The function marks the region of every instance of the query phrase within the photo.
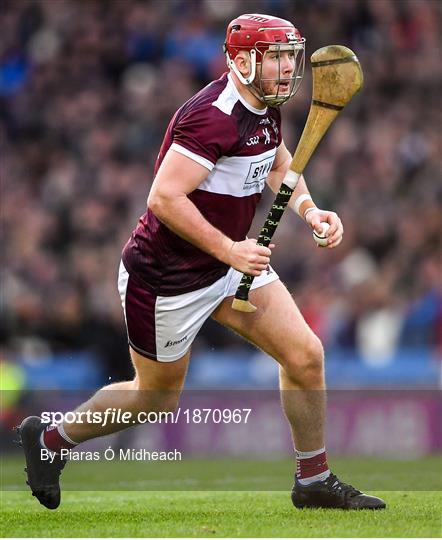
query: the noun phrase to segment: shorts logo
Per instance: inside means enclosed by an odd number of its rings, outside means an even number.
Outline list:
[[[179,340],[174,341],[170,340],[169,339],[163,348],[172,347],[181,343],[188,339],[188,337],[186,334],[184,337]]]

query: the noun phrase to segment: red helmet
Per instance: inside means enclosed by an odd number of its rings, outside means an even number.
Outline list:
[[[244,14],[230,22],[227,29],[224,51],[226,54],[228,66],[235,72],[241,82],[249,87],[256,97],[267,104],[274,105],[279,105],[292,97],[299,87],[303,75],[304,65],[305,40],[293,24],[286,20],[274,16],[259,14]],[[256,64],[261,63],[266,53],[270,51],[282,52],[289,50],[293,52],[296,59],[294,73],[290,80],[290,92],[286,95],[279,95],[279,83],[277,95],[266,96],[263,91],[260,76],[258,81],[255,81],[256,69]],[[251,71],[248,77],[241,76],[233,61],[240,50],[250,51]],[[301,50],[300,61],[296,58]]]

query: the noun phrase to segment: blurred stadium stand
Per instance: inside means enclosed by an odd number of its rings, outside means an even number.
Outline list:
[[[429,0],[296,0],[179,0],[149,1],[3,0],[0,15],[1,42],[0,65],[1,211],[2,256],[0,332],[2,379],[5,388],[93,388],[131,375],[122,312],[116,287],[116,277],[121,250],[144,207],[161,138],[172,114],[194,92],[226,69],[221,50],[226,23],[240,12],[270,12],[294,21],[307,40],[307,55],[325,44],[342,43],[356,50],[365,72],[366,87],[348,108],[321,145],[305,175],[318,205],[338,211],[346,227],[343,245],[332,252],[316,248],[306,227],[294,216],[286,216],[278,231],[272,264],[295,297],[302,312],[326,347],[328,380],[331,387],[389,386],[440,387],[442,339],[441,246],[442,217],[440,71],[441,3]],[[195,344],[189,386],[276,386],[277,369],[265,356],[209,321]],[[303,127],[311,96],[309,68],[298,96],[283,108],[285,144],[293,149]],[[270,204],[267,194],[255,219],[258,229]]]

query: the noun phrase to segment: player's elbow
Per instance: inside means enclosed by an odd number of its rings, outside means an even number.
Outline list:
[[[164,194],[157,190],[150,192],[147,202],[147,206],[159,220],[164,219],[170,209],[171,203],[170,197]]]
[[[160,199],[157,195],[156,193],[150,192],[150,193],[147,200],[147,206],[155,215],[160,205]]]

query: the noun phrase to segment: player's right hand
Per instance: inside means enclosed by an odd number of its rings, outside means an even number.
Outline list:
[[[275,245],[271,243],[269,247],[258,245],[256,239],[247,239],[240,242],[234,242],[229,251],[228,256],[228,264],[240,272],[256,277],[260,275],[262,271],[266,270],[270,262],[271,250]]]

